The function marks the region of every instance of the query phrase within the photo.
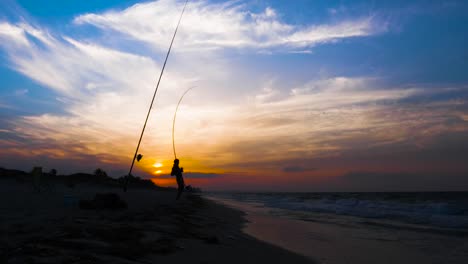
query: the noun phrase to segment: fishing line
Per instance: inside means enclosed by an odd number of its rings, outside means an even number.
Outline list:
[[[135,160],[137,158],[138,152],[144,133],[149,117],[155,98],[157,92],[161,81],[166,64],[172,48],[173,43],[177,33],[180,23],[188,2],[188,0],[186,0],[181,14],[179,19],[173,36],[167,53],[165,59],[159,78],[153,95],[151,103],[149,107],[148,111],[142,131],[139,139],[133,159],[130,167],[129,172],[126,178],[123,189],[125,193],[126,192],[128,183],[132,170],[134,166]]]
[[[175,159],[177,159],[175,145],[174,135],[175,127],[175,123],[178,109],[181,102],[185,95],[191,90],[197,86],[193,86],[193,87],[188,88],[182,95],[178,103],[174,114],[172,130],[172,138],[173,150]]]

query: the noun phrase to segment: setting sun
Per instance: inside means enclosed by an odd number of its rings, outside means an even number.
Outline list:
[[[154,164],[153,163],[153,167],[159,168],[163,166],[161,163],[157,162]]]

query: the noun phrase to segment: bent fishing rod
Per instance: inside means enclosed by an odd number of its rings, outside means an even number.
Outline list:
[[[176,118],[178,109],[181,102],[185,95],[191,90],[197,86],[193,86],[193,87],[188,88],[182,95],[176,107],[176,108],[173,119],[172,134],[172,142],[173,146],[174,158],[177,159],[175,145],[174,135],[175,125]]]
[[[123,187],[124,192],[126,192],[129,179],[131,177],[131,173],[133,169],[135,161],[136,158],[137,160],[138,151],[141,143],[150,114],[154,103],[155,97],[159,87],[164,71],[166,64],[172,48],[173,43],[175,38],[181,21],[188,2],[188,0],[186,0],[173,35],[168,51],[166,55],[164,63],[156,86],[148,111],[144,124],[136,149],[130,168]]]

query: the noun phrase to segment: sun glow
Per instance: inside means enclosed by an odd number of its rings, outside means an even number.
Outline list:
[[[157,163],[153,164],[153,167],[158,168],[162,167],[164,165],[162,163],[156,162]]]
[[[158,170],[153,173],[157,174],[161,174],[162,172],[162,170]]]

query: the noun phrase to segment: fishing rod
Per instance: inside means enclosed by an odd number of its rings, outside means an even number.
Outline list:
[[[144,133],[154,102],[156,94],[158,90],[164,71],[166,64],[172,48],[173,43],[177,33],[180,23],[188,2],[188,0],[186,0],[182,11],[179,19],[173,36],[167,53],[165,59],[155,90],[152,99],[151,103],[149,107],[148,111],[142,131],[139,139],[133,159],[130,167],[129,172],[126,178],[123,189],[125,193],[126,192],[129,179],[134,166],[135,160],[136,158],[137,160],[137,154],[138,156],[138,160],[141,159],[141,155],[139,155],[138,152]]]
[[[185,95],[191,90],[197,86],[193,86],[193,87],[188,88],[182,95],[178,103],[174,114],[172,130],[172,138],[173,150],[175,159],[177,159],[175,147],[174,132],[175,128],[175,124],[177,112],[180,104]]]

